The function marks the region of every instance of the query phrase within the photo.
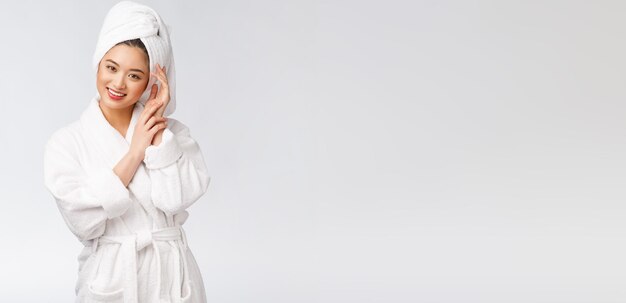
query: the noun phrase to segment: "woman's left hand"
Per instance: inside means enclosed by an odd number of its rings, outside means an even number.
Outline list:
[[[146,106],[157,101],[164,103],[157,111],[154,115],[158,117],[162,117],[165,110],[170,100],[169,88],[166,73],[166,68],[162,68],[158,63],[156,66],[156,72],[151,72],[151,75],[155,76],[161,84],[159,89],[156,83],[152,85],[150,97],[146,103]]]

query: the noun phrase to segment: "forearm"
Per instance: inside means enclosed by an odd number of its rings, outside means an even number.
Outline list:
[[[159,146],[151,146],[146,149],[146,156],[144,161],[151,180],[151,195],[153,204],[167,214],[175,214],[187,208],[196,201],[206,192],[210,179],[200,147],[196,141],[190,136],[189,129],[183,124],[171,118],[171,127],[164,130],[162,141]]]
[[[118,163],[113,169],[115,173],[126,187],[128,186],[139,166],[143,160],[143,153],[130,150]]]

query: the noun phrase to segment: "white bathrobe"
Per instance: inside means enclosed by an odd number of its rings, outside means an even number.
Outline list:
[[[168,117],[168,126],[163,133],[162,142],[157,146],[149,146],[146,150],[145,157],[127,188],[112,169],[128,151],[136,122],[144,107],[138,101],[134,108],[131,121],[125,138],[109,124],[98,105],[99,97],[94,97],[79,120],[56,131],[49,140],[45,148],[44,165],[45,185],[54,197],[61,214],[68,227],[85,246],[78,258],[79,263],[78,278],[76,285],[77,302],[206,302],[202,276],[188,245],[182,225],[188,217],[187,209],[206,192],[210,179],[199,145],[190,135],[189,130],[183,123]]]

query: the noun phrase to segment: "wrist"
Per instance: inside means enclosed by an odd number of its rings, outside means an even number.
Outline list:
[[[131,148],[127,154],[133,161],[134,162],[142,162],[145,156],[145,150],[135,149]]]

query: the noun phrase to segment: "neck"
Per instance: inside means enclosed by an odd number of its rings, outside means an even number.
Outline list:
[[[118,109],[112,109],[107,107],[103,107],[100,102],[98,102],[101,110],[105,118],[109,123],[113,127],[123,136],[125,137],[128,128],[131,120],[134,107],[134,104],[126,108]]]

